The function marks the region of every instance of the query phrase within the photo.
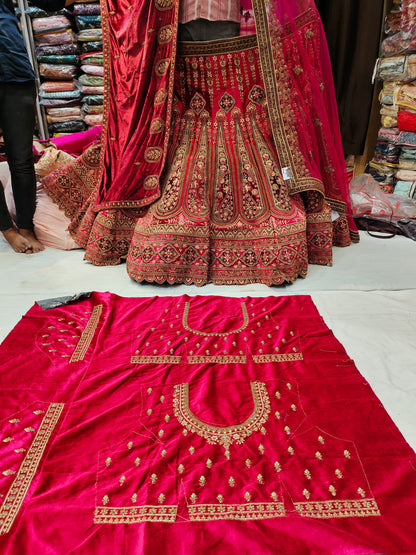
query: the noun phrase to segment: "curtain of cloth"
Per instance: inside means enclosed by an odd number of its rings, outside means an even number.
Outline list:
[[[336,96],[338,105],[343,146],[345,154],[361,155],[364,148],[373,94],[372,73],[378,54],[383,6],[383,2],[375,2],[371,0],[344,0],[338,3],[331,0],[316,0],[316,4],[320,14],[325,30],[333,68]]]

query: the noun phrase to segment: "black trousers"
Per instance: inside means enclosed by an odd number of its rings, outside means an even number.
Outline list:
[[[13,194],[16,207],[16,224],[19,228],[28,229],[33,229],[33,218],[36,206],[36,181],[33,157],[33,136],[35,121],[35,82],[30,81],[26,82],[0,82],[0,127],[3,131],[3,135],[7,160],[10,169]],[[0,231],[4,231],[13,225],[5,200],[3,188],[0,184]]]
[[[228,38],[232,38],[239,35],[240,27],[240,23],[229,21],[210,21],[202,18],[183,24],[179,24],[178,35],[178,41],[208,41]]]

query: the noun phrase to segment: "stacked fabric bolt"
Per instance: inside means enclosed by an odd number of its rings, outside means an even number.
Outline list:
[[[31,7],[29,14],[32,18],[32,25],[40,76],[42,82],[40,86],[40,103],[46,109],[49,132],[52,137],[58,134],[82,131],[85,127],[81,112],[81,95],[77,80],[79,59],[77,53],[76,37],[72,28],[72,23],[63,10],[53,15],[47,15],[40,10]]]
[[[382,43],[381,56],[377,64],[377,77],[383,81],[383,87],[379,98],[381,106],[380,110],[382,127],[379,132],[375,152],[368,169],[385,191],[408,195],[414,194],[413,184],[416,178],[416,0],[394,0],[392,10],[387,17],[385,29],[387,36]]]
[[[74,6],[74,11],[78,33],[78,39],[80,46],[81,54],[80,52],[81,73],[79,77],[80,88],[82,95],[82,112],[85,123],[90,127],[102,124],[103,115],[104,83],[104,75],[100,3],[96,1],[92,2],[87,2],[83,1],[77,1]]]

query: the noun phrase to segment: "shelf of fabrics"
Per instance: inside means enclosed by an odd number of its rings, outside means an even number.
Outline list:
[[[386,36],[381,46],[381,54],[376,67],[376,77],[384,83],[380,95],[381,113],[381,123],[374,155],[369,164],[368,170],[385,192],[398,194],[410,198],[416,198],[416,0],[395,0],[391,11],[386,19]]]
[[[40,105],[45,109],[48,128],[50,136],[81,131],[85,130],[86,126],[81,113],[81,93],[77,79],[79,71],[79,63],[78,48],[74,26],[70,13],[64,10],[50,14],[34,7],[29,7],[28,13],[31,18],[39,73],[41,80],[39,93]]]
[[[29,7],[27,14],[31,17],[39,73],[41,80],[39,95],[40,105],[45,109],[49,135],[54,136],[82,131],[93,126],[101,124],[103,108],[103,62],[100,5],[97,1],[92,2],[84,1],[75,3],[72,10],[63,10],[50,14],[34,7]]]
[[[76,0],[73,9],[77,31],[77,36],[79,52],[80,66],[79,84],[81,95],[82,116],[85,123],[89,128],[97,125],[101,125],[103,116],[104,82],[104,76],[103,57],[100,3],[96,0],[91,1],[81,0]]]

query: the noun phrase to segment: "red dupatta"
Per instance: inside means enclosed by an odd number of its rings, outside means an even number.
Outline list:
[[[173,98],[179,0],[101,0],[103,23],[106,86],[104,126],[105,147],[102,154],[102,177],[95,209],[136,208],[149,205],[160,196],[160,185],[167,154]],[[348,216],[350,229],[356,229],[351,215],[347,177],[343,155],[330,61],[321,21],[313,0],[251,0],[242,0],[242,8],[252,8],[256,23],[257,37],[273,135],[283,174],[292,193],[314,190],[320,192],[335,211]]]
[[[105,145],[101,160],[101,179],[95,209],[122,208],[137,208],[150,204],[160,196],[160,178],[165,162],[169,136],[169,125],[173,100],[173,85],[179,0],[101,0],[105,75],[105,88],[103,134]]]

